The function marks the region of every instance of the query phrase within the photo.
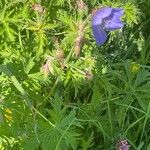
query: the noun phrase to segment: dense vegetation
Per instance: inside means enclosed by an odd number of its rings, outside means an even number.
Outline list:
[[[69,150],[73,149],[84,150],[124,150],[118,147],[123,142],[127,145],[129,145],[131,150],[150,150],[150,65],[150,0],[83,0],[43,0],[0,0],[0,102],[0,149],[5,150]],[[120,30],[110,32],[106,43],[97,47],[92,31],[91,16],[96,9],[109,6],[115,8],[119,7],[124,9],[124,14],[122,18],[125,26]]]

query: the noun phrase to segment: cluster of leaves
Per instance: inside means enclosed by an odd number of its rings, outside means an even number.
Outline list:
[[[149,100],[150,96],[150,56],[149,47],[150,49],[149,35],[150,31],[148,27],[150,21],[149,14],[149,9],[150,3],[146,0],[141,0],[137,2],[136,0],[115,0],[111,1],[107,0],[84,0],[37,0],[0,0],[0,82],[1,86],[0,91],[0,149],[13,150],[18,149],[33,150],[40,149],[38,150],[91,149],[98,150],[115,149],[118,141],[123,139],[127,139],[132,148],[136,150],[145,150],[150,148],[149,126],[150,118],[150,104]],[[121,31],[116,31],[109,34],[109,38],[105,46],[97,47],[93,38],[91,30],[91,15],[93,10],[103,6],[120,7],[124,8],[125,12],[123,19],[125,26]]]

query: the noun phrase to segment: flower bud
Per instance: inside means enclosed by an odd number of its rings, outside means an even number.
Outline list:
[[[37,3],[36,3],[31,6],[32,10],[33,10],[41,14],[45,11],[43,7],[41,7],[43,6]]]
[[[80,35],[76,38],[75,43],[75,49],[74,47],[75,51],[75,55],[78,56],[79,56],[80,52],[83,47],[84,43],[84,39],[83,35]]]
[[[47,78],[49,74],[50,73],[54,74],[53,63],[52,64],[53,58],[51,57],[49,57],[46,62],[41,68],[41,72],[43,73],[45,78]]]
[[[85,78],[88,80],[92,80],[93,78],[93,73],[90,71],[85,71]]]
[[[84,29],[85,27],[83,23],[82,23],[78,25],[78,35],[76,39],[75,40],[75,55],[78,56],[79,56],[80,52],[84,45]]]
[[[84,0],[77,0],[76,5],[78,10],[83,10],[87,9],[87,5],[82,1]]]
[[[56,58],[60,64],[62,69],[64,68],[64,52],[63,51],[59,49],[60,50],[56,50]]]

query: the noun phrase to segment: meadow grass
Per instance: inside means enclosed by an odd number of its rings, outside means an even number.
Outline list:
[[[0,104],[0,149],[5,150],[99,150],[128,150],[118,148],[122,144],[128,145],[130,150],[150,150],[150,129],[149,125],[150,121],[150,36],[150,30],[149,26],[150,22],[150,2],[147,0],[115,0],[111,1],[107,0],[31,0],[1,0],[0,3]],[[124,27],[120,30],[108,33],[108,38],[104,45],[97,46],[92,32],[91,18],[94,10],[104,7],[123,8],[124,12],[122,19],[124,23]]]

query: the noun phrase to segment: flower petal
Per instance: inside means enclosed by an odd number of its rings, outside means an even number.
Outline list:
[[[102,8],[96,11],[92,18],[92,25],[100,25],[102,23],[102,19],[108,17],[110,15],[111,15],[113,8],[107,7],[103,8]]]
[[[107,39],[107,34],[105,30],[99,25],[95,26],[93,26],[93,31],[94,37],[96,41],[97,45],[101,45],[105,43]]]
[[[124,25],[122,21],[119,19],[121,18],[115,15],[110,18],[106,18],[108,19],[105,21],[105,29],[108,31],[112,31],[117,29],[121,29]]]
[[[112,14],[117,16],[120,17],[124,14],[124,9],[122,8],[113,8],[112,13]]]

